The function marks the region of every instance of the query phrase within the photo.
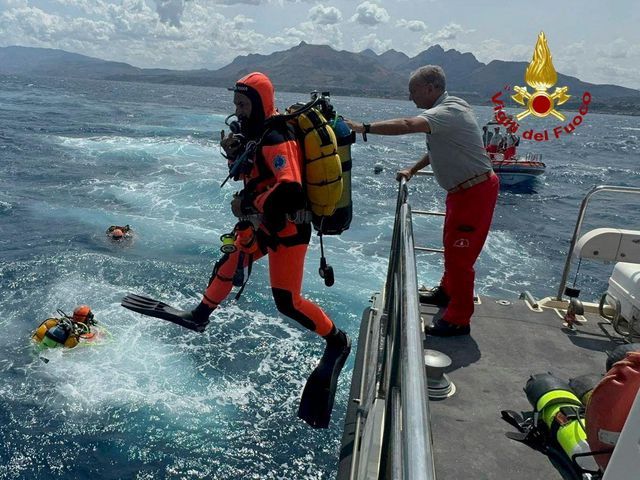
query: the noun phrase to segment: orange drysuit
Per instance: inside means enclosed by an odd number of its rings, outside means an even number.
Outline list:
[[[256,246],[250,254],[250,249],[239,249],[230,254],[226,254],[215,264],[209,284],[204,293],[202,302],[213,310],[225,299],[232,289],[234,275],[237,270],[267,254],[269,261],[270,282],[275,303],[280,312],[322,336],[328,335],[333,329],[333,323],[320,307],[302,297],[301,292],[305,257],[311,234],[311,225],[307,223],[296,224],[290,219],[298,211],[305,208],[306,199],[302,184],[302,154],[294,133],[285,121],[277,121],[273,86],[266,75],[255,72],[244,77],[237,82],[234,90],[250,99],[252,111],[251,118],[244,120],[243,133],[250,139],[259,143],[249,170],[240,176],[244,183],[241,206],[242,213],[246,215],[260,215],[261,219],[255,233]]]

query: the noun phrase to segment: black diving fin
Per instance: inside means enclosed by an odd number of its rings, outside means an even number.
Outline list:
[[[168,321],[194,331],[203,333],[209,321],[199,322],[194,319],[191,312],[176,309],[167,304],[142,295],[128,294],[121,300],[121,306],[138,313]]]
[[[333,408],[338,378],[351,350],[351,341],[344,332],[338,330],[337,339],[328,341],[322,357],[318,365],[310,375],[303,390],[298,412],[298,417],[305,421],[313,428],[328,428]]]

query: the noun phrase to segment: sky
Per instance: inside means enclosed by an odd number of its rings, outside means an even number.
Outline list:
[[[507,2],[503,1],[443,0],[132,0],[0,0],[0,46],[15,45],[56,48],[113,61],[122,61],[136,66],[178,69],[219,68],[231,62],[236,56],[257,53],[265,54],[287,49],[300,43],[327,44],[338,50],[360,51],[369,47],[379,54],[391,48],[413,56],[434,44],[474,54],[479,61],[487,63],[494,59],[530,61],[539,31],[545,32],[557,71],[593,83],[610,83],[640,89],[640,0]]]

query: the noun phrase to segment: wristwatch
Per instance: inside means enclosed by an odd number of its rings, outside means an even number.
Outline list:
[[[370,133],[371,125],[372,124],[364,123],[363,124],[364,133]]]

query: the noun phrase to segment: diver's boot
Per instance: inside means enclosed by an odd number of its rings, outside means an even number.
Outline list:
[[[165,303],[142,295],[132,294],[128,294],[120,301],[123,307],[135,312],[145,315],[165,320],[191,330],[202,333],[208,324],[208,318],[213,309],[209,307],[201,302],[193,311],[186,311],[177,309]]]
[[[326,344],[324,352],[318,365],[311,374],[304,388],[297,416],[314,428],[328,428],[334,402],[338,378],[349,354],[351,349],[351,341],[343,330],[338,329],[334,326],[332,332],[324,337]]]
[[[200,302],[196,308],[191,311],[191,313],[195,326],[194,330],[200,332],[204,332],[206,328],[209,323],[209,317],[214,309],[202,302]]]

